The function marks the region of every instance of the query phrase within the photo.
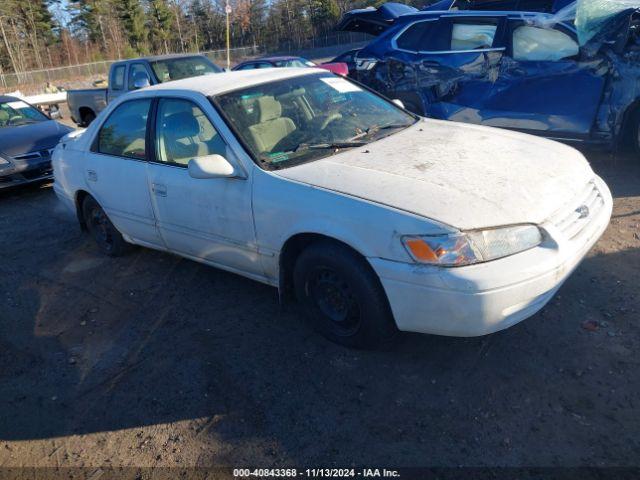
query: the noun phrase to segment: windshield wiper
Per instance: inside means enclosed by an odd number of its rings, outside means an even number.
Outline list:
[[[295,153],[307,150],[322,149],[334,149],[353,148],[363,146],[367,144],[367,142],[361,141],[347,141],[343,142],[332,142],[311,144],[309,143],[302,143],[297,146],[291,151]]]
[[[397,124],[375,125],[371,126],[366,129],[361,133],[354,136],[349,140],[354,140],[377,132],[381,130],[396,129],[406,128],[412,125],[411,123],[407,124],[406,122],[401,124]]]

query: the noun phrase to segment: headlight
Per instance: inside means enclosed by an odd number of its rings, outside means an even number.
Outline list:
[[[406,236],[402,238],[403,243],[411,256],[416,262],[448,267],[468,265],[498,259],[524,251],[535,247],[542,242],[542,234],[539,228],[533,225],[521,225],[491,229],[471,231],[454,234],[438,236]]]
[[[12,163],[9,160],[0,155],[0,166],[2,166]]]

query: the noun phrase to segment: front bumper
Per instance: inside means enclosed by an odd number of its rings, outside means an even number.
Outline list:
[[[27,166],[9,166],[9,168],[0,168],[0,189],[41,181],[53,179],[53,172],[50,160]]]
[[[600,195],[599,208],[577,234],[571,228],[553,218],[540,227],[548,233],[545,240],[539,247],[499,260],[460,268],[444,268],[396,262],[375,258],[368,259],[381,280],[389,301],[397,325],[400,330],[451,336],[469,337],[489,334],[509,327],[531,316],[545,306],[597,241],[607,228],[612,210],[612,197],[605,183],[596,176],[593,183]]]

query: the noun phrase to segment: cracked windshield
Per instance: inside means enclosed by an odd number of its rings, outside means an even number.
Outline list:
[[[347,149],[362,146],[410,126],[417,121],[416,117],[407,113],[392,103],[343,78],[320,74],[281,80],[247,88],[219,96],[215,100],[260,165],[269,169],[277,169],[328,156]]]

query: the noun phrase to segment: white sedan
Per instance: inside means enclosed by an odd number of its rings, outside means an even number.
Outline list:
[[[478,336],[502,330],[536,313],[550,299],[606,229],[612,211],[612,195],[581,154],[568,146],[531,136],[485,127],[422,119],[349,80],[312,69],[273,69],[235,72],[166,83],[127,94],[111,104],[87,130],[67,135],[53,154],[56,194],[74,213],[107,255],[121,255],[130,243],[171,252],[278,287],[281,297],[296,296],[313,324],[331,340],[353,347],[375,347],[391,340],[399,330],[455,336]]]

